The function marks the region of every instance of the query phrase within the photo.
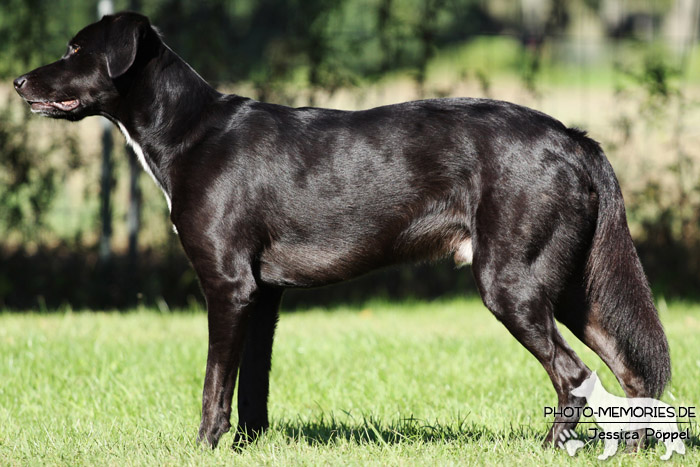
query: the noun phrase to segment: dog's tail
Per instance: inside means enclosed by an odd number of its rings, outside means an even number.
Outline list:
[[[589,159],[589,174],[598,197],[598,212],[596,228],[586,266],[586,292],[588,304],[597,316],[599,323],[615,342],[619,353],[629,370],[642,379],[648,397],[659,397],[671,376],[670,358],[667,341],[653,301],[651,291],[630,235],[621,191],[613,170],[599,145],[579,130],[573,129],[568,131],[581,146]]]

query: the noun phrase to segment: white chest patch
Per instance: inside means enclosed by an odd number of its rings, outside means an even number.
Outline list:
[[[160,183],[156,178],[147,162],[143,151],[139,144],[132,139],[124,126],[121,122],[117,122],[118,127],[124,135],[126,139],[127,144],[132,147],[138,158],[141,164],[144,169],[150,176],[156,184],[162,191],[166,199],[167,204],[170,211],[172,211],[171,200],[169,196]]]
[[[122,123],[117,121],[117,125],[125,137],[127,144],[132,147],[146,173],[148,173],[158,187],[160,188],[164,195],[170,212],[172,212],[172,206],[170,197],[153,173],[146,160],[145,155],[140,145],[133,140]],[[177,234],[178,232],[176,226],[173,224],[173,231]]]

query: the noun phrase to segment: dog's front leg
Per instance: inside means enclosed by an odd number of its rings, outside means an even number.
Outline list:
[[[279,313],[279,306],[283,290],[269,287],[261,286],[257,296],[255,306],[250,315],[244,349],[240,365],[238,385],[238,426],[234,441],[234,448],[242,446],[251,441],[264,432],[269,427],[267,404],[269,389],[269,374],[271,366],[271,356],[275,329]]]
[[[206,274],[200,274],[200,278],[207,302],[208,316],[209,340],[208,354],[203,393],[201,425],[199,431],[198,442],[205,441],[211,448],[216,447],[221,436],[230,429],[231,404],[247,326],[248,316],[253,305],[257,287],[249,264],[242,264],[229,273],[212,277]]]

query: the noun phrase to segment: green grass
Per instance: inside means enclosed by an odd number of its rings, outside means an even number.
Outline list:
[[[231,451],[232,434],[226,434],[215,452],[195,445],[206,352],[206,316],[198,312],[163,314],[144,309],[124,314],[110,313],[0,314],[0,465],[68,464],[73,465],[193,464],[287,465],[294,464],[485,465],[510,463],[530,465],[593,464],[602,444],[589,445],[571,460],[566,453],[539,447],[547,428],[542,406],[555,404],[555,394],[543,369],[475,299],[425,303],[370,303],[362,308],[305,311],[281,316],[275,349],[270,404],[272,428],[268,434],[241,453]],[[670,389],[677,405],[698,405],[700,394],[700,305],[662,303],[661,314],[671,342],[674,376]],[[658,445],[637,455],[620,453],[608,463],[618,466],[656,462],[664,447]],[[567,333],[567,338],[591,368],[598,370],[607,388],[619,391],[599,360]],[[700,461],[697,424],[693,425],[694,442],[684,457],[674,457],[674,462],[696,466]]]

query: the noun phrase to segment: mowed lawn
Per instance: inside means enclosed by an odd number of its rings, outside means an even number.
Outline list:
[[[0,465],[75,465],[295,465],[299,464],[350,465],[503,465],[595,465],[603,444],[591,442],[572,459],[562,450],[541,449],[541,442],[548,428],[542,409],[557,402],[547,374],[530,354],[498,323],[476,298],[425,303],[369,303],[363,307],[309,310],[283,314],[279,324],[272,367],[270,407],[272,429],[261,439],[241,452],[231,451],[232,434],[225,434],[217,450],[202,449],[195,444],[207,347],[206,315],[199,310],[164,314],[149,310],[120,313],[63,312],[50,314],[0,314]],[[671,345],[674,379],[663,399],[675,405],[700,406],[700,305],[678,303],[659,306]],[[622,394],[611,375],[596,356],[565,331],[566,338],[592,369],[597,369],[609,391]],[[608,464],[629,465],[657,462],[665,447],[659,444],[639,454],[618,453]],[[693,439],[685,456],[673,455],[673,464],[699,465],[698,424],[692,424]],[[584,438],[584,425],[577,432]]]

